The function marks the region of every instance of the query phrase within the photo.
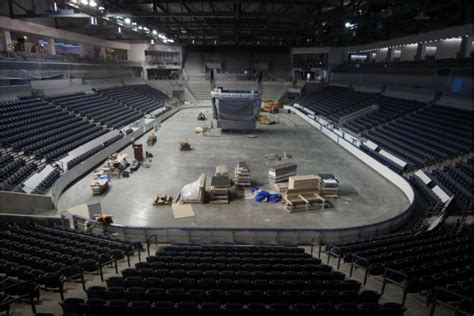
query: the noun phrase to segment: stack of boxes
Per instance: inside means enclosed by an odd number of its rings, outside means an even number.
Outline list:
[[[339,182],[335,177],[333,174],[318,174],[321,179],[321,189],[320,193],[323,198],[326,199],[334,199],[338,198]]]
[[[229,202],[230,184],[230,180],[228,174],[228,169],[226,165],[220,165],[216,167],[216,171],[215,175],[211,178],[211,189],[210,196],[211,194],[211,199],[209,203],[216,204],[228,204]]]
[[[294,176],[296,175],[297,169],[297,165],[293,163],[284,163],[272,166],[270,170],[269,169],[269,174],[268,178],[269,182],[275,184],[275,183],[288,181],[289,177]]]

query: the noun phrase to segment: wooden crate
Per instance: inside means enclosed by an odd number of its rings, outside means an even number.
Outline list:
[[[319,188],[320,184],[320,180],[318,176],[312,175],[302,175],[300,176],[293,176],[289,177],[288,184],[288,189],[312,189]]]

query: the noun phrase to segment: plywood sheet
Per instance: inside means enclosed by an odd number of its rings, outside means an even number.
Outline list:
[[[174,203],[172,205],[173,214],[176,219],[178,218],[182,218],[191,217],[195,216],[192,206],[193,205],[188,204],[184,204]]]

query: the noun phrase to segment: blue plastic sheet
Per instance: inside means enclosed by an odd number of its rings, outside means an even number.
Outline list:
[[[266,191],[261,191],[257,189],[259,188],[251,188],[251,190],[255,195],[255,200],[258,202],[269,202],[276,203],[281,201],[282,197],[282,195],[278,193],[276,193],[272,194]]]

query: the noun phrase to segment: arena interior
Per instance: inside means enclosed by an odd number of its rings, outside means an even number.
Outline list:
[[[472,72],[473,40],[472,7],[471,1],[237,0],[5,0],[0,2],[0,315],[157,315],[163,312],[194,311],[244,312],[248,311],[314,313],[318,315],[473,315],[473,109]]]

